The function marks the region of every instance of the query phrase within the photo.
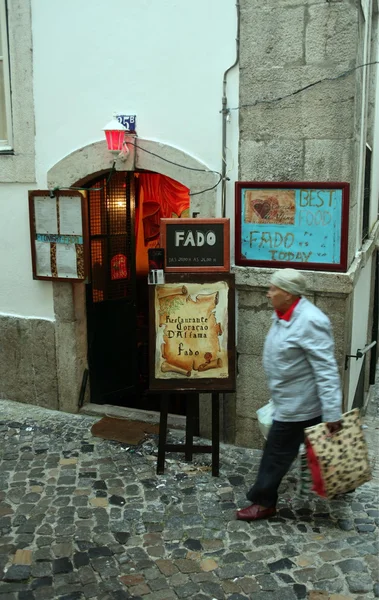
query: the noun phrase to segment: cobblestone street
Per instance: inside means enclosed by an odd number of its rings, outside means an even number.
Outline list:
[[[379,596],[378,549],[379,514],[377,465],[374,466],[374,478],[355,492],[328,502],[313,496],[301,499],[296,495],[295,470],[283,483],[278,517],[252,524],[235,520],[235,508],[246,506],[245,492],[252,482],[261,452],[222,445],[220,478],[211,477],[209,455],[197,456],[193,463],[185,463],[180,455],[169,455],[164,476],[156,476],[157,437],[151,436],[139,447],[130,447],[91,436],[92,417],[64,414],[1,400],[0,534],[0,600],[90,599],[113,600],[135,599],[160,600],[187,598],[194,600],[297,600],[308,598],[315,600],[371,599]],[[368,413],[368,437],[373,460],[378,450],[377,403]]]

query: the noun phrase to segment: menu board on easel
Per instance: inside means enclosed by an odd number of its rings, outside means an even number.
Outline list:
[[[149,312],[150,340],[150,390],[234,391],[236,370],[235,363],[235,288],[234,275],[227,273],[183,273],[171,274],[165,276],[165,284],[150,286],[150,308]]]
[[[30,227],[33,274],[33,279],[64,281],[83,281],[87,276],[88,268],[88,255],[84,232],[86,231],[87,216],[85,199],[81,193],[76,191],[60,191],[52,196],[49,191],[29,191],[29,205]]]

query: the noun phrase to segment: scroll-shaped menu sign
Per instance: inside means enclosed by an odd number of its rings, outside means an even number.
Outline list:
[[[29,209],[33,275],[34,279],[66,281],[83,281],[87,275],[88,255],[84,235],[86,228],[86,205],[84,197],[78,191],[60,191],[52,197],[49,191],[29,191]]]
[[[278,183],[246,182],[236,182],[236,227],[235,248],[236,264],[246,266],[271,267],[297,267],[303,269],[331,271],[346,271],[347,265],[349,183],[306,183],[282,182]]]
[[[150,352],[150,389],[186,389],[210,391],[215,390],[231,390],[235,388],[234,289],[234,279],[232,275],[177,275],[169,274],[165,284],[155,286],[150,291],[151,314],[155,315],[151,325]]]

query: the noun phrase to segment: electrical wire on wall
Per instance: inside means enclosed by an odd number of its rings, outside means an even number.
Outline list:
[[[222,173],[214,170],[208,169],[201,169],[184,165],[179,164],[153,152],[142,147],[132,142],[128,142],[136,148],[156,157],[168,163],[191,171],[207,173],[214,173],[218,175],[219,179],[217,183],[213,186],[205,189],[198,192],[189,193],[190,196],[198,195],[214,189],[221,183],[223,177]]]
[[[226,154],[227,150],[226,139],[226,123],[231,111],[235,111],[247,108],[252,108],[261,104],[273,104],[297,95],[310,89],[317,85],[327,81],[335,81],[348,76],[356,70],[373,65],[379,64],[379,61],[372,61],[349,69],[333,77],[328,77],[315,81],[288,94],[269,99],[256,100],[252,103],[248,103],[234,107],[227,107],[226,84],[227,86],[227,75],[232,68],[238,63],[239,57],[239,0],[237,0],[236,6],[238,11],[237,41],[237,54],[235,62],[225,71],[223,82],[224,92],[222,100],[222,107],[221,112],[223,116],[222,166],[221,172],[210,169],[202,169],[183,165],[151,151],[130,141],[127,142],[136,148],[172,165],[191,171],[217,174],[220,178],[213,186],[197,192],[190,193],[190,196],[198,195],[217,188],[221,183],[223,184],[222,193],[222,216],[225,216],[226,204],[226,183],[229,179],[227,176],[227,167]],[[58,190],[95,191],[101,191],[103,187],[98,188],[74,187],[66,187],[56,186],[50,189],[50,193],[53,197]],[[106,181],[105,186],[108,184],[115,171],[115,166],[116,162],[114,160]]]
[[[257,100],[251,103],[240,105],[236,107],[229,108],[228,111],[234,111],[246,108],[254,107],[260,104],[266,104],[275,103],[286,99],[301,93],[310,89],[317,85],[327,81],[335,81],[342,78],[346,77],[355,71],[362,68],[376,64],[379,64],[379,60],[366,63],[362,64],[347,70],[333,77],[326,77],[313,82],[288,94],[271,99],[267,99]]]
[[[206,173],[213,173],[218,175],[219,179],[213,186],[197,192],[190,192],[189,195],[194,196],[210,191],[218,187],[222,180],[223,176],[221,173],[215,170],[198,168],[186,166],[166,158],[165,157],[146,149],[133,142],[128,139],[128,145],[131,145],[140,150],[156,157],[163,161],[178,167],[181,168],[192,171]],[[49,194],[53,195],[60,190],[92,191],[102,191],[107,186],[115,171],[115,167],[116,161],[114,161],[106,181],[103,187],[97,188],[75,187],[63,187],[57,186],[51,189]]]

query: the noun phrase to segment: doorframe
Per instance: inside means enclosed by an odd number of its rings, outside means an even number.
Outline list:
[[[88,368],[87,357],[87,327],[86,316],[85,283],[52,282],[56,332],[55,336],[58,390],[58,408],[64,412],[78,413],[78,401],[84,371]],[[192,156],[172,146],[147,139],[136,138],[137,144],[131,147],[126,160],[116,157],[115,166],[116,171],[125,171],[148,170],[170,177],[188,187],[192,193],[190,207],[191,213],[198,212],[200,217],[216,217],[218,175]],[[78,187],[112,169],[113,159],[104,140],[83,147],[66,156],[52,167],[47,173],[47,183],[49,188],[63,188]]]

